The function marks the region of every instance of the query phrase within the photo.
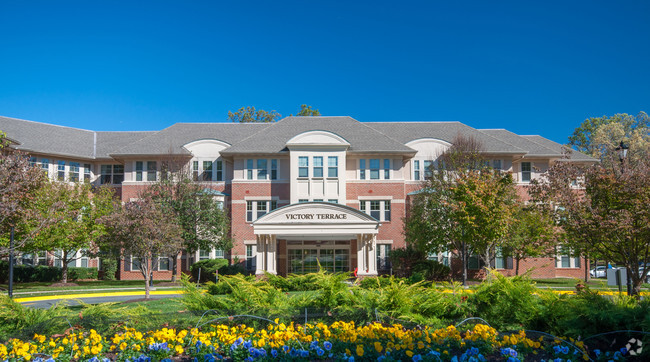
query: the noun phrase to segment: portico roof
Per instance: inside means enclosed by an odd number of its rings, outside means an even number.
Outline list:
[[[267,234],[280,235],[340,235],[377,234],[380,223],[373,217],[356,209],[344,205],[324,202],[305,202],[281,207],[265,215],[253,222],[254,234],[259,235]]]

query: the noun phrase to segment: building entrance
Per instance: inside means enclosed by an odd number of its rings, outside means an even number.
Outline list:
[[[318,272],[319,267],[328,272],[346,272],[350,271],[350,245],[349,241],[288,241],[287,244],[288,257],[287,264],[288,273],[299,274]]]

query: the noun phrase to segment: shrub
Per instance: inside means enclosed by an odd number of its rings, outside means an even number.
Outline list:
[[[60,268],[40,265],[39,266],[25,265],[14,265],[14,282],[20,283],[29,282],[54,282],[60,280],[62,276]],[[8,277],[9,265],[8,261],[0,261],[0,282],[4,283],[8,283]]]
[[[116,260],[111,258],[106,258],[108,259],[102,259],[102,267],[103,275],[102,279],[105,280],[116,280],[116,273],[118,268],[118,264]]]
[[[391,250],[391,259],[393,263],[393,269],[395,276],[409,278],[411,283],[415,283],[424,280],[448,280],[450,276],[451,271],[449,267],[442,264],[435,260],[429,260],[427,254],[409,245],[405,248]]]
[[[68,278],[71,280],[97,279],[98,275],[98,268],[76,267],[68,267]]]
[[[219,269],[219,274],[223,274],[221,268],[228,266],[228,260],[224,259],[206,259],[193,264],[190,269],[192,277],[194,281],[198,281],[202,283],[215,280],[215,274]],[[199,268],[201,271],[200,280],[198,280],[199,276]]]

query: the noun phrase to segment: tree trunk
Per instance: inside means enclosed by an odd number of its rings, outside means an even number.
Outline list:
[[[516,259],[516,265],[515,270],[517,277],[519,274],[520,259],[518,256]]]
[[[67,283],[68,273],[68,251],[64,251],[62,257],[62,283],[66,284]]]
[[[177,269],[178,257],[180,253],[177,253],[172,259],[172,273],[171,282],[176,282],[177,280]]]
[[[584,265],[585,269],[584,274],[584,280],[586,284],[589,280],[589,275],[590,277],[589,270],[589,262],[590,262],[588,253],[586,253],[585,256]]]
[[[141,259],[140,268],[145,280],[145,299],[149,299],[150,297],[150,271],[151,267],[150,262],[150,258],[146,257]]]
[[[464,241],[462,244],[462,249],[461,254],[463,273],[462,278],[463,286],[467,286],[467,279],[468,275],[467,264],[467,255],[466,244]]]

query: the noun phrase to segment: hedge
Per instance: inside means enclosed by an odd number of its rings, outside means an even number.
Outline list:
[[[14,265],[14,282],[18,283],[35,282],[54,282],[62,280],[62,269],[58,267],[38,265],[39,266],[27,265]],[[98,273],[97,268],[68,267],[68,280],[89,279],[97,279]],[[0,283],[8,283],[9,265],[8,261],[0,261]]]

